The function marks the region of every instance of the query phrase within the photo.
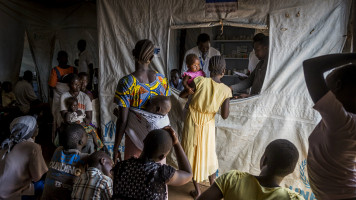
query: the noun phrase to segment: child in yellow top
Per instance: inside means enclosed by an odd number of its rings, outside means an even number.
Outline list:
[[[198,198],[198,200],[216,200],[224,198],[226,200],[244,199],[263,200],[272,200],[276,199],[281,200],[303,200],[303,197],[291,190],[279,186],[283,178],[294,171],[299,155],[297,148],[290,141],[283,139],[279,139],[273,141],[267,146],[260,163],[261,172],[259,176],[253,176],[253,175],[235,170],[229,172],[216,179],[215,183]]]

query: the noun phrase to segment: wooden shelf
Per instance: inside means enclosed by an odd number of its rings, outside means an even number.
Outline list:
[[[211,40],[214,42],[222,42],[226,43],[233,42],[253,42],[253,40]]]
[[[228,58],[230,57],[227,58],[225,57],[226,60],[249,60],[249,58]]]

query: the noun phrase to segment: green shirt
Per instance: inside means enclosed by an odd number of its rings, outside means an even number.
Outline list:
[[[274,199],[283,200],[304,200],[302,196],[301,196],[295,192],[283,187],[274,187],[270,188],[261,186],[258,181],[254,176],[247,173],[236,171],[238,170],[233,170],[217,178],[215,182],[219,188],[222,193],[225,200],[245,199],[264,200],[270,200]]]

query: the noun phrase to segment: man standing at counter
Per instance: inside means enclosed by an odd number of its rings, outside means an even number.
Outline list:
[[[182,69],[182,72],[186,72],[188,69],[186,63],[186,56],[190,54],[195,54],[199,57],[200,63],[200,68],[205,72],[206,76],[206,77],[210,77],[210,73],[208,69],[209,63],[210,58],[214,56],[220,56],[220,52],[214,48],[210,46],[210,37],[207,33],[203,33],[198,36],[197,42],[197,46],[189,50],[185,53]]]
[[[264,81],[268,63],[269,45],[269,37],[264,35],[261,37],[257,37],[259,38],[254,37],[254,49],[256,56],[259,60],[258,64],[257,64],[255,69],[248,78],[244,80],[237,84],[231,86],[233,93],[236,93],[247,89],[251,87],[251,90],[250,95],[255,95],[260,93]]]

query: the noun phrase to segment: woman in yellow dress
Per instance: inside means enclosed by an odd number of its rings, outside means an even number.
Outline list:
[[[209,64],[210,78],[198,77],[194,78],[195,89],[189,106],[189,110],[185,120],[182,141],[182,145],[192,167],[193,175],[193,182],[196,190],[190,194],[194,197],[200,196],[201,192],[198,183],[203,181],[209,178],[210,184],[213,184],[215,180],[215,175],[218,168],[218,162],[215,147],[215,115],[221,106],[221,115],[224,120],[229,116],[229,103],[232,96],[232,92],[230,88],[220,81],[224,75],[226,66],[225,60],[220,56],[214,56],[210,59]],[[181,97],[187,97],[189,93],[183,93]]]

